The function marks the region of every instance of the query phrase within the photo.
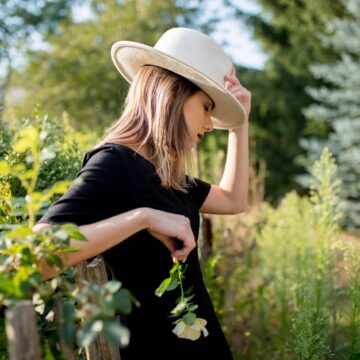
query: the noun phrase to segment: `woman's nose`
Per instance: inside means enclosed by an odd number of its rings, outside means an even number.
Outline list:
[[[205,129],[205,131],[209,132],[213,131],[213,122],[211,116],[208,116],[207,119],[205,126],[206,131]]]

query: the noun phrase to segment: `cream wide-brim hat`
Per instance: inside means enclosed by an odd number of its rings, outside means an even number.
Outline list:
[[[227,129],[239,127],[245,120],[246,114],[242,105],[225,87],[224,75],[230,75],[233,65],[231,60],[227,55],[212,38],[198,31],[187,28],[172,28],[165,32],[153,47],[144,44],[131,41],[120,41],[113,44],[111,51],[111,57],[117,69],[126,80],[131,83],[140,67],[144,65],[152,65],[162,67],[182,76],[195,84],[213,99],[215,105],[212,114],[214,128],[221,129]]]

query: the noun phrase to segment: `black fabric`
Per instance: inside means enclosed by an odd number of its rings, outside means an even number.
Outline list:
[[[168,249],[157,239],[151,236],[147,231],[143,230],[103,253],[104,260],[110,265],[116,278],[121,281],[123,286],[131,291],[141,304],[140,308],[134,308],[131,314],[126,317],[125,321],[131,332],[130,345],[125,349],[121,349],[121,360],[154,359],[194,359],[199,356],[209,359],[227,360],[232,358],[226,339],[221,329],[211,301],[204,284],[196,250],[192,251],[187,260],[188,266],[184,282],[185,290],[193,285],[194,302],[200,306],[196,311],[198,317],[206,319],[209,335],[205,338],[202,334],[199,340],[193,341],[179,338],[172,332],[174,319],[168,317],[179,295],[177,290],[167,292],[159,299],[153,292],[168,275],[172,262]],[[148,207],[184,215],[190,219],[193,232],[196,240],[199,232],[199,209],[208,195],[211,185],[196,178],[196,186],[192,185],[187,188],[189,195],[175,190],[162,187],[158,176],[152,163],[131,149],[123,145],[107,143],[86,153],[82,168],[76,177],[82,179],[82,184],[73,183],[69,189],[58,201],[54,202],[38,223],[60,224],[70,222],[80,225],[92,223],[135,208]]]

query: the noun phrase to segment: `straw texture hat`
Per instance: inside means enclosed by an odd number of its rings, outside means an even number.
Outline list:
[[[172,28],[165,32],[153,47],[144,44],[131,41],[119,41],[113,44],[111,51],[111,57],[117,69],[130,84],[140,67],[144,65],[153,65],[165,68],[184,77],[195,84],[212,98],[215,103],[215,107],[212,112],[212,116],[214,128],[221,129],[236,128],[244,122],[246,114],[244,109],[240,103],[225,87],[224,75],[230,75],[233,65],[231,60],[228,56],[212,38],[198,31],[187,28]]]

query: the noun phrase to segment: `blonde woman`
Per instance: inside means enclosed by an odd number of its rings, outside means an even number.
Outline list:
[[[226,214],[239,214],[247,209],[248,177],[248,121],[251,105],[251,93],[239,83],[231,60],[211,38],[197,31],[184,28],[173,28],[164,33],[154,47],[128,41],[116,42],[112,48],[112,58],[118,70],[131,84],[122,116],[108,131],[102,142],[86,153],[82,168],[76,176],[84,181],[81,185],[74,183],[62,197],[54,203],[34,227],[35,232],[52,225],[69,222],[76,223],[89,241],[83,242],[72,240],[71,245],[79,248],[78,252],[69,254],[65,260],[68,267],[101,253],[122,285],[131,291],[141,304],[127,317],[126,324],[131,331],[130,345],[121,351],[121,359],[191,359],[200,358],[225,360],[233,358],[217,318],[210,298],[204,284],[196,250],[199,227],[199,213]],[[192,169],[193,151],[207,132],[211,132],[214,128],[229,130],[228,149],[224,173],[219,184],[210,184],[187,174],[186,169]],[[167,276],[175,258],[187,264],[184,288],[193,287],[194,301],[198,306],[196,313],[199,318],[191,327],[180,321],[174,330],[174,320],[169,315],[179,294],[172,290],[160,298],[154,295],[155,289]],[[53,270],[44,263],[43,272],[46,279],[55,276]]]

